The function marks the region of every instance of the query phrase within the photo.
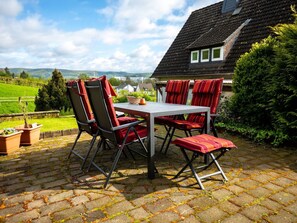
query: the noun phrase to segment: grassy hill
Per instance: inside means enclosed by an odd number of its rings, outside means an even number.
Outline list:
[[[35,109],[34,99],[38,92],[38,88],[36,87],[23,86],[10,84],[0,83],[0,114],[18,113],[21,112],[18,102],[18,98],[21,97],[23,101],[28,101],[28,111],[34,111]]]

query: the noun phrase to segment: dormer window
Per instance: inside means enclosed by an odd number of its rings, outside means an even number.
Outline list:
[[[209,53],[210,55],[210,50],[208,49],[202,49],[201,52],[201,62],[209,62],[210,57]]]
[[[199,61],[199,50],[195,50],[197,51],[192,51],[191,54],[191,63],[198,63]]]
[[[223,60],[223,47],[214,47],[216,48],[212,48],[212,59],[210,60],[215,61],[219,61]]]

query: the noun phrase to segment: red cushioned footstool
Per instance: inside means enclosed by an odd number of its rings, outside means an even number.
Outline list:
[[[216,175],[220,174],[226,181],[228,180],[218,162],[218,159],[231,149],[237,147],[231,141],[222,138],[218,138],[207,134],[198,135],[189,137],[175,139],[172,143],[181,148],[181,150],[187,163],[178,173],[174,178],[178,178],[180,174],[184,172],[187,167],[190,168],[201,189],[205,189],[201,181],[203,179]],[[212,161],[202,166],[194,168],[192,164],[193,161],[200,156],[204,156],[209,155],[212,159]],[[211,166],[214,163],[219,171],[213,173],[202,176],[198,176],[198,175],[195,169],[200,169],[204,170]],[[190,159],[185,150],[193,152],[193,154]],[[217,157],[212,153],[218,153]]]

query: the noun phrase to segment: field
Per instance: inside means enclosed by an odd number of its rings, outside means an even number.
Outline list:
[[[18,103],[18,98],[21,97],[23,101],[27,101],[28,103],[28,111],[30,112],[35,110],[35,108],[34,99],[38,92],[38,87],[23,86],[10,84],[0,83],[0,114],[18,113],[21,112],[20,107]]]
[[[41,129],[41,132],[55,131],[60,130],[70,129],[77,128],[77,126],[75,118],[73,116],[70,116],[66,117],[53,118],[33,119],[29,119],[29,123],[38,123],[43,125]],[[19,125],[24,124],[23,120],[18,120],[16,121],[8,121],[0,123],[0,129],[7,128],[15,127]]]

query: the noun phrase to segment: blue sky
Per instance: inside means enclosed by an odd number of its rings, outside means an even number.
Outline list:
[[[218,2],[221,0],[0,0],[0,67],[14,68],[18,67],[29,68],[56,68],[63,69],[109,71],[144,72],[153,72],[192,11]]]

